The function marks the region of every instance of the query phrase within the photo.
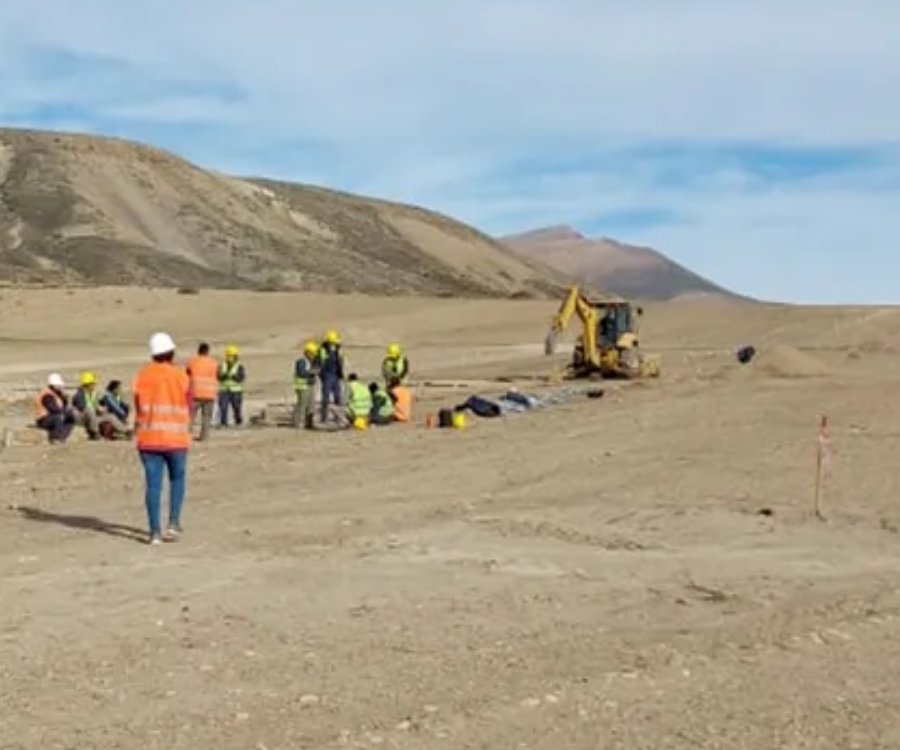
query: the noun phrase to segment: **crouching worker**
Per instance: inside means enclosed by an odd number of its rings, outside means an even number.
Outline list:
[[[358,377],[355,373],[351,373],[348,378],[347,414],[351,424],[360,419],[364,420],[368,422],[372,409],[373,403],[372,396],[368,387],[359,382]]]
[[[407,385],[394,385],[389,392],[390,397],[393,403],[393,418],[395,422],[409,423],[412,419],[413,397],[412,392]]]
[[[372,403],[369,419],[369,423],[373,425],[386,425],[391,424],[394,419],[394,406],[391,397],[384,387],[373,381],[369,386],[369,391],[371,395]]]
[[[76,423],[76,416],[70,407],[64,390],[65,384],[60,374],[54,373],[48,377],[46,388],[38,395],[36,403],[36,427],[46,432],[50,443],[59,444],[66,442],[70,435]]]
[[[91,372],[83,372],[80,377],[80,385],[72,397],[72,408],[75,413],[78,424],[84,427],[90,440],[100,440],[103,436],[101,429],[108,434],[110,427],[101,427],[106,424],[111,425],[112,431],[124,434],[128,431],[128,426],[121,420],[104,410],[100,403],[100,397],[96,390],[96,376]]]
[[[99,403],[102,413],[100,420],[100,433],[107,439],[131,439],[132,433],[128,426],[130,408],[123,398],[121,388],[121,380],[112,380],[107,385],[105,393],[100,399]]]

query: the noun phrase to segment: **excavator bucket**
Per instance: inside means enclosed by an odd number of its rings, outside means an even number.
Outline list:
[[[659,356],[646,355],[641,358],[639,377],[642,378],[659,378],[661,371],[661,362]]]
[[[545,355],[548,356],[555,354],[556,350],[556,341],[557,337],[555,331],[551,330],[548,333],[545,339]]]

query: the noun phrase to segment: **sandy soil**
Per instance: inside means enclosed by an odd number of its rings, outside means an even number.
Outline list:
[[[900,702],[896,689],[900,610],[895,411],[900,315],[896,310],[747,308],[722,303],[683,303],[647,308],[645,346],[663,354],[663,381],[609,389],[603,400],[579,400],[540,413],[472,423],[465,432],[402,428],[338,434],[301,433],[275,428],[223,433],[193,451],[184,540],[156,549],[138,542],[143,530],[142,481],[132,446],[77,442],[60,449],[14,444],[0,456],[0,745],[4,750],[145,748],[239,750],[358,747],[583,749],[610,748],[887,748],[900,746]],[[548,372],[553,367],[537,355],[552,305],[205,293],[192,298],[151,291],[3,292],[0,301],[0,385],[9,396],[3,425],[16,429],[26,417],[14,400],[36,386],[51,367],[71,376],[90,361],[102,377],[131,376],[151,330],[168,327],[188,347],[203,337],[242,344],[258,403],[286,398],[295,345],[330,324],[342,329],[355,369],[373,374],[385,343],[405,343],[422,379]],[[825,498],[826,523],[810,519],[817,416],[824,412],[832,419],[832,452]],[[740,368],[730,352],[747,341],[760,347],[760,364]],[[422,387],[422,396],[433,405],[452,403],[468,393]]]

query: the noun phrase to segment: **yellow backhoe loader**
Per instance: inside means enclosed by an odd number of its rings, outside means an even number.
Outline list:
[[[572,360],[567,369],[567,378],[597,377],[615,379],[651,378],[660,376],[660,360],[655,357],[644,357],[639,348],[639,318],[644,314],[642,309],[619,297],[607,296],[600,300],[589,300],[577,286],[572,286],[556,315],[552,318],[550,330],[545,341],[545,354],[550,355],[555,353],[557,339],[566,329],[574,316],[578,316],[583,328],[575,343]]]

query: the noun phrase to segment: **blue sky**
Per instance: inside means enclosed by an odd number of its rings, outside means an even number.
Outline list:
[[[0,123],[105,133],[165,146],[205,166],[241,173],[295,179],[414,202],[454,215],[497,235],[556,223],[656,248],[717,282],[763,298],[811,302],[900,302],[900,89],[900,4],[894,0],[627,0],[460,0],[424,3],[419,0],[190,0],[122,3],[111,0],[33,0],[0,8]]]

